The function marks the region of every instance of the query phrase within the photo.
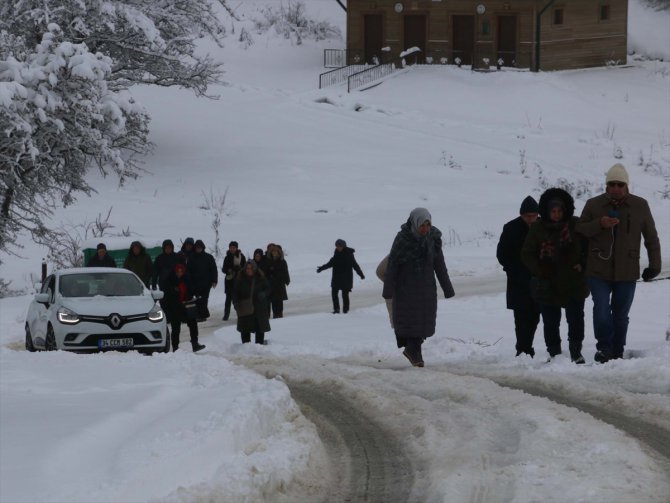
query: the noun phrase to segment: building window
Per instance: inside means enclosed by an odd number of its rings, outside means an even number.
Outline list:
[[[553,14],[553,25],[557,25],[559,26],[564,24],[564,9],[560,8],[556,9],[554,9]]]
[[[610,13],[611,15],[610,9],[610,5],[601,5],[599,11],[599,20],[602,21],[606,21],[610,19]]]

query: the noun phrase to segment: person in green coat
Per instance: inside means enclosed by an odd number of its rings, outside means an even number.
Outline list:
[[[129,249],[128,254],[124,262],[123,268],[131,271],[139,277],[148,289],[153,273],[153,266],[152,261],[141,242],[137,241],[133,241]]]
[[[550,359],[562,353],[560,332],[561,308],[565,309],[565,313],[568,325],[568,337],[571,360],[578,364],[586,363],[581,353],[584,336],[584,302],[589,293],[584,273],[585,255],[584,238],[576,232],[575,227],[578,220],[574,215],[574,200],[568,192],[559,188],[550,188],[542,194],[539,203],[540,220],[532,224],[523,245],[521,252],[522,261],[531,273],[531,296],[540,306],[544,329],[545,342]]]

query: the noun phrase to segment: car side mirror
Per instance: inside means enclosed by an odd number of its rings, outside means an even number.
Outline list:
[[[155,300],[159,300],[163,299],[165,293],[159,290],[152,290],[151,293],[152,298]]]
[[[48,293],[37,293],[34,298],[37,303],[44,304],[48,304],[50,300],[51,295]]]

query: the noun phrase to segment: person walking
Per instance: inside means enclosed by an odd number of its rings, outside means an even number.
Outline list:
[[[166,286],[164,293],[166,319],[170,325],[171,335],[171,340],[173,351],[177,351],[179,347],[181,324],[186,323],[189,329],[191,343],[193,352],[201,351],[206,346],[198,342],[198,328],[196,318],[195,309],[187,308],[185,304],[193,300],[193,290],[190,278],[187,272],[186,266],[182,263],[177,263],[172,271],[168,276],[166,280]]]
[[[522,247],[521,254],[522,261],[531,273],[531,295],[540,306],[543,324],[545,342],[550,360],[562,353],[560,331],[561,309],[564,308],[568,326],[569,351],[572,362],[579,364],[586,363],[581,353],[584,336],[584,302],[589,293],[584,274],[585,250],[582,237],[574,230],[578,219],[574,216],[574,200],[568,192],[560,188],[550,188],[541,195],[539,203],[540,219],[532,224]]]
[[[432,217],[426,208],[415,208],[396,236],[392,245],[384,278],[383,299],[392,300],[393,324],[398,348],[405,347],[403,354],[413,366],[424,367],[421,346],[425,339],[434,335],[436,326],[437,298],[436,276],[446,298],[452,298],[455,293],[449,277],[442,250],[442,235],[440,230],[432,225]]]
[[[270,284],[271,290],[270,304],[273,318],[283,318],[283,302],[288,299],[287,294],[287,287],[290,283],[290,278],[287,263],[284,258],[284,253],[282,248],[279,244],[270,243],[266,256],[265,269],[266,276]]]
[[[223,322],[229,319],[233,296],[234,294],[234,283],[238,272],[243,269],[246,262],[246,259],[239,249],[239,244],[235,241],[231,241],[223,263],[222,270],[225,277],[224,281],[225,299]]]
[[[249,343],[251,339],[251,332],[255,333],[255,344],[265,344],[265,334],[271,330],[269,319],[269,299],[271,288],[264,274],[258,267],[256,261],[252,260],[246,263],[243,269],[238,272],[235,284],[234,306],[237,313],[237,329],[241,335],[242,343]]]
[[[208,307],[208,301],[211,289],[216,287],[218,282],[218,268],[215,260],[213,256],[205,251],[205,245],[203,241],[199,239],[194,242],[194,252],[188,259],[187,264],[187,269],[190,275],[193,287],[193,293],[197,300],[198,310],[198,321],[204,321],[209,318],[210,314]]]
[[[124,268],[136,274],[142,281],[147,288],[149,288],[153,272],[153,267],[151,259],[145,248],[140,241],[133,241],[130,246],[128,253],[123,265]]]
[[[593,301],[593,322],[596,345],[595,362],[602,363],[623,357],[629,322],[629,313],[634,297],[637,281],[640,276],[640,247],[643,237],[649,265],[642,271],[642,279],[649,282],[661,272],[661,247],[651,210],[646,200],[629,192],[629,176],[624,166],[617,163],[609,169],[606,175],[606,186],[605,193],[590,199],[585,204],[576,230],[588,238],[588,255],[586,267],[586,274]]]
[[[106,246],[104,243],[99,243],[96,248],[96,254],[91,257],[88,262],[86,266],[89,267],[104,267],[117,268],[116,263],[114,259],[108,254]]]
[[[334,314],[340,312],[339,295],[340,290],[342,293],[342,313],[348,313],[350,306],[349,294],[353,287],[353,270],[357,273],[362,280],[366,278],[354,256],[355,250],[347,246],[345,240],[341,239],[337,239],[335,243],[335,249],[333,257],[325,264],[317,268],[317,274],[327,269],[332,268],[331,291]]]
[[[516,340],[516,356],[527,354],[533,357],[535,353],[533,346],[534,337],[540,318],[540,306],[531,298],[530,287],[531,274],[521,259],[521,250],[530,227],[538,218],[539,207],[537,202],[529,195],[521,203],[518,217],[506,223],[503,228],[497,248],[496,256],[507,276],[506,303],[508,309],[513,310]]]
[[[174,251],[174,245],[173,241],[169,239],[165,239],[162,243],[162,253],[157,256],[153,265],[153,272],[151,282],[151,286],[154,290],[157,288],[164,292],[165,292],[167,285],[167,280],[169,276],[174,270],[175,266],[179,263],[185,264],[183,257]]]

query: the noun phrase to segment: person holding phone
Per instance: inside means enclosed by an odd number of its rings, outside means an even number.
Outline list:
[[[637,281],[640,277],[640,251],[642,237],[647,253],[648,265],[641,274],[643,281],[650,281],[661,272],[661,248],[654,220],[646,200],[629,192],[629,176],[624,166],[618,162],[607,171],[605,193],[587,200],[576,230],[588,239],[588,255],[586,269],[587,280],[593,300],[593,321],[597,352],[594,357],[596,362],[604,363],[612,359],[622,358],[626,343],[629,320],[628,316],[633,300]]]

